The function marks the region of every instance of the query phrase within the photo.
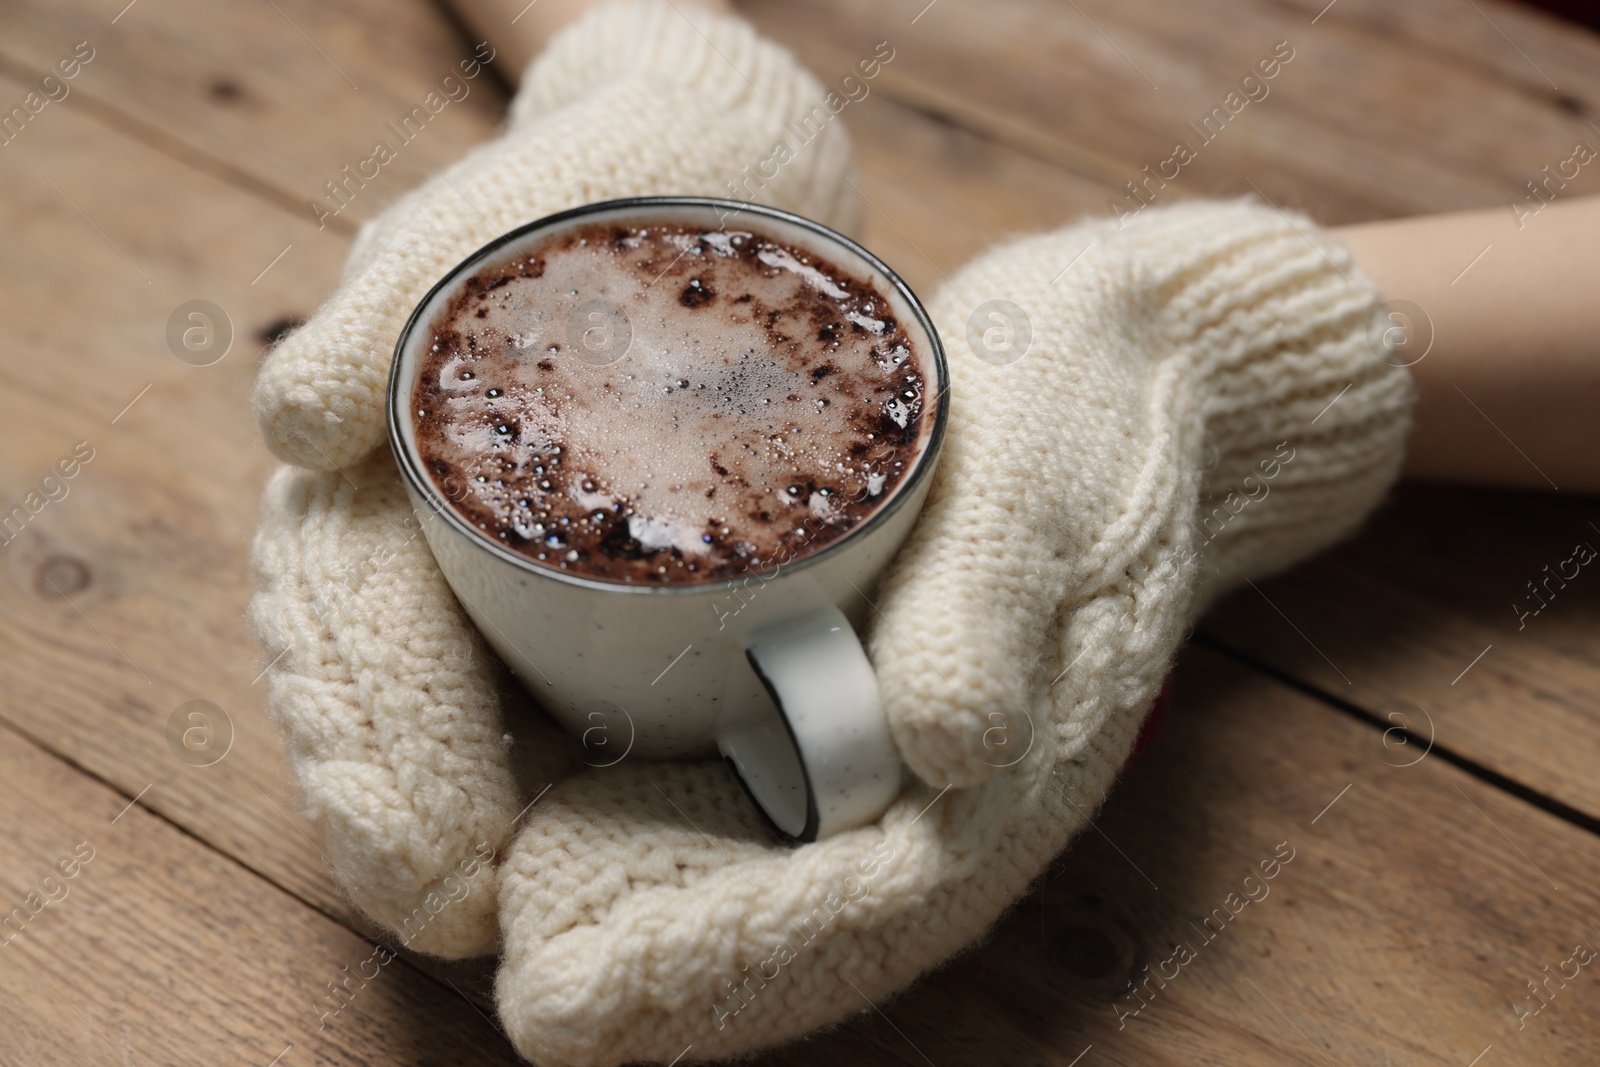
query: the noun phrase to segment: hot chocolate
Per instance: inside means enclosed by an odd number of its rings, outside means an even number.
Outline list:
[[[797,561],[845,535],[889,501],[927,444],[935,419],[932,355],[893,313],[880,284],[752,228],[708,230],[645,218],[632,223],[592,223],[513,247],[469,278],[430,323],[410,405],[417,451],[441,495],[482,534],[542,565],[589,578],[626,583],[681,584],[717,581]]]

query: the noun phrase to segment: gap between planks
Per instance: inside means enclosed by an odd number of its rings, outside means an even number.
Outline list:
[[[1425,739],[1403,727],[1385,723],[1376,714],[1309,681],[1302,680],[1271,664],[1254,657],[1209,634],[1195,634],[1190,641],[1190,645],[1202,645],[1227,657],[1244,668],[1252,670],[1386,734],[1397,730],[1407,742],[1416,744],[1488,785],[1579,829],[1600,836],[1600,820],[1580,810],[1441,745],[1434,739]]]

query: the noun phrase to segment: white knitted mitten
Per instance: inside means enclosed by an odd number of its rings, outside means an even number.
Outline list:
[[[268,706],[285,731],[289,756],[308,809],[324,831],[332,864],[361,908],[417,949],[453,957],[493,951],[497,930],[492,868],[481,859],[501,850],[525,801],[517,793],[501,725],[492,658],[457,605],[420,536],[385,443],[384,390],[394,345],[407,316],[430,287],[470,252],[522,223],[592,201],[644,194],[721,195],[788,135],[784,124],[809,112],[827,93],[791,56],[735,19],[696,16],[699,28],[669,4],[658,0],[603,7],[560,36],[529,70],[504,134],[405,196],[364,227],[346,264],[342,286],[312,319],[272,351],[257,380],[253,399],[267,445],[278,457],[307,470],[281,469],[268,487],[253,560],[258,588],[250,618],[269,658]],[[847,183],[849,143],[841,122],[824,125],[764,187],[743,183],[742,192],[844,229],[856,202]],[[534,770],[548,780],[556,763]]]
[[[428,556],[384,454],[381,391],[393,341],[413,303],[450,265],[497,233],[545,212],[622,193],[717,192],[825,95],[789,58],[731,19],[689,28],[670,7],[642,4],[599,12],[562,38],[533,69],[506,137],[401,202],[358,243],[341,293],[269,360],[256,395],[269,445],[286,460],[344,472],[280,472],[267,493],[253,617],[275,667],[269,702],[286,729],[296,773],[357,902],[416,947],[452,955],[491,949],[497,908],[504,955],[496,988],[501,1019],[520,1052],[543,1065],[692,1061],[756,1050],[859,1011],[979,937],[1067,842],[1105,796],[1197,606],[1235,581],[1283,566],[1353,528],[1378,499],[1398,469],[1410,399],[1409,378],[1370,351],[1365,335],[1378,295],[1341,249],[1307,222],[1239,202],[1149,209],[1124,224],[1090,223],[993,251],[959,274],[931,305],[954,376],[947,447],[922,519],[878,592],[869,642],[898,742],[920,779],[876,824],[797,848],[775,838],[723,764],[621,762],[559,780],[521,822],[488,659]],[[847,149],[838,140],[809,146],[765,190],[776,203],[838,225]]]
[[[1140,724],[1199,605],[1230,585],[1281,567],[1351,531],[1397,474],[1409,420],[1410,378],[1371,351],[1366,333],[1379,297],[1347,254],[1308,222],[1238,201],[1150,209],[1124,225],[1089,223],[999,248],[961,271],[932,302],[932,316],[949,352],[953,380],[948,445],[920,522],[880,587],[869,643],[897,739],[923,784],[906,792],[876,824],[795,849],[772,839],[723,767],[627,765],[584,773],[556,787],[533,810],[500,870],[505,957],[499,977],[499,1011],[518,1048],[541,1064],[603,1064],[726,1056],[797,1036],[890,994],[983,934],[1091,816],[1129,755]]]
[[[932,310],[954,370],[950,436],[933,499],[879,594],[883,618],[871,646],[899,744],[910,767],[929,784],[973,785],[1009,763],[1037,726],[1049,730],[1058,761],[1076,759],[1104,728],[1127,733],[1148,705],[1182,630],[1220,592],[1292,563],[1350,533],[1397,475],[1409,422],[1411,379],[1372,349],[1367,330],[1380,296],[1343,249],[1309,222],[1248,201],[1188,203],[1026,239],[979,258],[945,287]],[[997,321],[972,312],[999,297],[1021,311],[1009,351],[989,353],[979,331]],[[1032,330],[1030,351],[1016,359],[1023,330]]]

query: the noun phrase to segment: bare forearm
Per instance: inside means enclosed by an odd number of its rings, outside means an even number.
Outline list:
[[[1600,196],[1550,202],[1537,214],[1517,219],[1505,208],[1359,225],[1334,231],[1391,300],[1409,300],[1424,311],[1423,330],[1431,323],[1433,345],[1411,369],[1420,394],[1405,468],[1411,476],[1547,489],[1600,492],[1600,304],[1594,289],[1600,274]]]

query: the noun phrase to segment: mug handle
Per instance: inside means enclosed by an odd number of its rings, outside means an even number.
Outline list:
[[[882,705],[876,674],[847,618],[832,605],[813,613],[762,627],[746,637],[745,650],[750,664],[776,704],[779,714],[742,719],[721,729],[717,744],[754,800],[779,830],[802,841],[815,841],[876,820],[900,792],[903,766]]]

